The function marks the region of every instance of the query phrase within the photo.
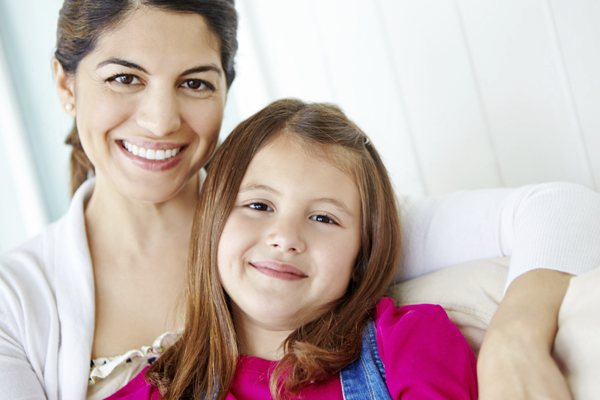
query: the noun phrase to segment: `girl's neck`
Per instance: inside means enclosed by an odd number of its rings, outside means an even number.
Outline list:
[[[266,360],[277,361],[283,357],[283,352],[282,345],[285,340],[292,332],[291,330],[278,330],[263,326],[251,320],[245,315],[240,315],[241,312],[235,306],[233,309],[233,320],[240,347],[240,353],[243,355],[261,358]]]

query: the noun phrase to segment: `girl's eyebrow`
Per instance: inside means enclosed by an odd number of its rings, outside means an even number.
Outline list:
[[[117,58],[111,58],[101,62],[97,65],[97,69],[105,66],[110,64],[114,64],[138,70],[148,74],[148,71],[144,68],[132,62],[123,59]],[[195,73],[212,71],[217,73],[220,76],[222,76],[223,72],[221,68],[213,64],[204,65],[195,67],[187,70],[179,75],[182,76],[189,75]]]
[[[352,214],[346,206],[340,201],[333,198],[325,197],[323,198],[318,198],[311,201],[315,203],[322,202],[331,204],[339,209],[348,216],[352,216]],[[250,184],[240,188],[239,193],[255,190],[262,190],[270,192],[276,194],[280,195],[280,192],[273,188],[267,185],[261,184]]]
[[[316,203],[321,202],[323,202],[331,204],[339,209],[347,215],[352,217],[352,215],[346,206],[340,201],[333,198],[319,198],[312,201]]]
[[[271,192],[275,194],[280,194],[280,192],[273,188],[267,185],[261,184],[250,184],[240,188],[239,193],[242,193],[247,191],[256,190],[263,190]]]

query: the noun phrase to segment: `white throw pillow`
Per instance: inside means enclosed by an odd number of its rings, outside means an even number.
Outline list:
[[[474,261],[447,268],[410,280],[391,286],[388,293],[399,306],[413,304],[439,304],[445,309],[453,323],[460,329],[477,356],[488,325],[502,298],[507,275],[510,258],[500,258]]]
[[[576,277],[572,278],[559,313],[559,328],[555,341],[553,355],[570,385],[574,398],[579,400],[600,399],[600,267],[596,269]]]
[[[477,356],[487,327],[503,296],[510,258],[494,259],[475,261],[448,268],[392,286],[388,291],[388,296],[392,297],[398,306],[425,303],[441,305],[466,338]],[[570,385],[575,400],[600,399],[600,267],[585,274],[572,278],[559,313],[559,326],[553,351],[553,355]]]

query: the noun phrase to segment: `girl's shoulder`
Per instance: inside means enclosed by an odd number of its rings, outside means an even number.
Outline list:
[[[449,319],[446,312],[441,306],[434,304],[420,304],[408,305],[397,307],[391,297],[383,297],[377,304],[373,313],[373,318],[377,327],[382,326],[396,325],[399,324],[406,327],[426,323],[443,324],[452,323]]]
[[[373,317],[377,331],[376,336],[379,355],[384,364],[387,384],[393,399],[403,394],[403,398],[422,398],[426,392],[428,398],[445,399],[477,399],[476,364],[475,355],[460,331],[450,320],[442,306],[431,304],[406,305],[398,308],[390,298],[383,298],[377,305],[373,313]]]

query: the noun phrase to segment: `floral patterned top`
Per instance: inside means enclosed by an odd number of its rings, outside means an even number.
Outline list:
[[[144,346],[140,349],[134,349],[129,351],[122,355],[113,357],[103,357],[91,360],[87,394],[86,400],[101,400],[111,395],[124,386],[137,375],[146,367],[151,364],[167,349],[176,342],[183,331],[176,332],[178,333],[167,332],[158,337],[151,346]]]

